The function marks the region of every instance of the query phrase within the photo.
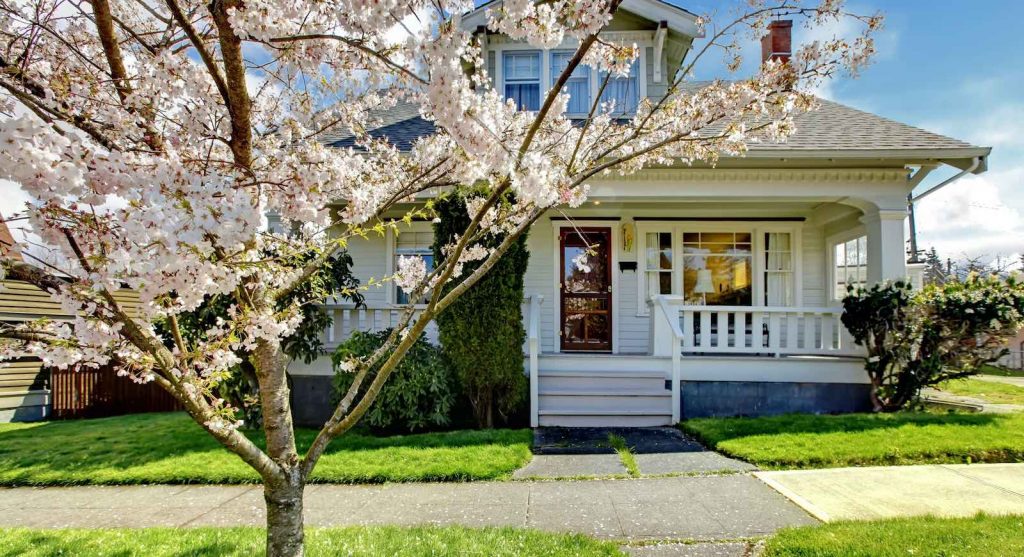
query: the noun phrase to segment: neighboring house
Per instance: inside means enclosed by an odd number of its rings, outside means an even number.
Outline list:
[[[531,378],[532,425],[659,425],[694,416],[853,411],[869,409],[867,380],[858,348],[840,324],[840,301],[847,287],[907,277],[905,226],[909,194],[929,170],[941,165],[982,173],[989,150],[822,99],[820,110],[797,117],[798,130],[785,144],[754,144],[744,158],[723,158],[716,167],[652,167],[627,177],[594,179],[586,206],[544,218],[529,230],[529,259],[523,317],[530,338],[525,359]],[[629,111],[641,98],[661,96],[697,34],[695,15],[658,0],[625,0],[604,36],[641,45],[638,72],[613,82],[606,93]],[[543,51],[486,31],[482,7],[463,17],[463,25],[478,32],[494,84],[526,109],[535,109],[564,59],[561,49]],[[418,221],[401,234],[350,242],[355,274],[362,280],[390,275],[400,254],[431,258],[431,223]],[[386,328],[408,298],[398,288],[387,286],[366,291],[366,309],[331,306],[336,323],[325,335],[331,348],[355,329]],[[404,148],[434,129],[411,105],[401,104],[381,117],[382,125],[372,133]],[[328,357],[308,366],[296,361],[290,368],[297,405],[325,406],[331,371]],[[597,72],[583,68],[569,81],[570,108],[587,106],[597,91]],[[790,25],[774,24],[763,48],[767,55],[788,55]],[[586,245],[597,245],[588,273],[579,272],[570,262]],[[332,145],[351,146],[351,138],[334,138]]]
[[[1015,337],[1008,342],[1006,347],[1009,353],[999,360],[997,363],[1002,366],[1012,369],[1024,371],[1024,328],[1022,328]]]

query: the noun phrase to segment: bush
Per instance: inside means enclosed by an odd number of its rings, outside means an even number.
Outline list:
[[[364,417],[364,422],[376,430],[389,433],[412,432],[443,427],[450,423],[450,416],[458,391],[454,377],[439,348],[431,344],[421,337],[411,347],[381,389],[376,399]],[[352,385],[354,375],[342,369],[341,363],[355,358],[365,359],[383,344],[391,332],[391,328],[378,332],[356,332],[339,346],[332,355],[335,376],[333,384],[332,401],[335,406]],[[370,370],[360,389],[362,396],[378,370],[379,365]]]
[[[984,366],[997,360],[1006,353],[1005,344],[1024,323],[1024,285],[1012,277],[1004,280],[996,276],[970,275],[965,280],[929,285],[915,295],[908,284],[901,282],[888,283],[850,292],[843,302],[845,312],[841,319],[858,344],[867,348],[868,356],[865,366],[872,384],[872,401],[876,411],[895,411],[918,399],[921,388],[978,373]]]
[[[524,372],[522,347],[526,336],[521,317],[524,289],[523,280],[529,257],[525,244],[526,238],[524,233],[482,278],[436,318],[442,350],[455,371],[471,405],[478,427],[493,428],[497,413],[506,424],[526,399],[527,381]],[[456,240],[470,223],[464,198],[451,195],[437,201],[435,207],[439,220],[435,223],[434,257],[439,262],[444,260],[443,248]],[[492,248],[503,242],[504,236],[492,233],[485,236],[479,243],[485,247]],[[478,267],[479,262],[466,263],[461,276],[468,276]],[[455,287],[460,281],[456,279],[445,285],[446,290]]]

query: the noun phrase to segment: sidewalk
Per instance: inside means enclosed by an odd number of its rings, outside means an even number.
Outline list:
[[[969,517],[981,512],[992,514],[1024,514],[1024,463],[1010,464],[934,465],[825,469],[813,470],[758,472],[754,475],[822,521],[847,520],[866,520],[923,515],[950,517]]]
[[[735,539],[769,534],[782,527],[815,524],[816,520],[751,475],[735,475],[624,480],[483,482],[458,484],[389,484],[377,486],[313,485],[306,490],[305,520],[311,527],[374,524],[457,524],[471,526],[510,526],[576,532],[608,539]],[[235,526],[264,524],[264,503],[259,486],[127,486],[119,487],[24,488],[0,489],[0,527],[58,528],[63,527]]]

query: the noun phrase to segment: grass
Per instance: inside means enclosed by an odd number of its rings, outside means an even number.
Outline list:
[[[928,517],[899,519],[865,522],[838,522],[819,526],[783,529],[767,541],[763,557],[924,557],[931,556],[982,557],[1024,555],[1024,517],[1018,516],[995,517],[980,515],[973,518],[947,519]]]
[[[1024,405],[1024,387],[990,381],[968,378],[944,382],[939,385],[939,389],[954,395],[976,398],[989,403],[1000,404],[1011,404]]]
[[[636,478],[641,476],[639,467],[634,455],[631,450],[627,445],[625,439],[619,435],[609,433],[608,437],[609,443],[619,456],[622,463],[626,469],[630,477]]]
[[[480,555],[497,556],[540,555],[557,556],[622,556],[614,543],[598,541],[579,534],[559,534],[512,528],[467,528],[450,526],[446,527],[358,527],[319,529],[307,529],[306,554],[311,557],[341,555],[438,556]],[[148,529],[90,529],[40,530],[18,529],[0,530],[0,556],[36,556],[73,555],[83,557],[107,557],[247,556],[264,554],[264,530],[257,528],[190,528],[185,530],[166,528]]]
[[[0,424],[0,485],[144,484],[151,483],[254,483],[259,477],[237,457],[223,448],[182,412],[156,414],[140,414],[101,419],[20,424]],[[532,438],[530,430],[489,430],[444,432],[379,438],[350,432],[335,440],[320,461],[310,481],[320,483],[369,483],[423,481],[467,481],[505,478],[531,458],[530,446]],[[300,451],[312,442],[316,431],[300,428],[296,433]],[[249,436],[262,445],[261,433],[253,433]]]
[[[825,416],[795,414],[760,418],[710,418],[689,420],[680,424],[683,430],[697,437],[715,450],[769,469],[838,467],[847,466],[979,462],[1024,462],[1024,414],[947,414],[906,412],[893,414],[856,414]]]
[[[981,374],[988,375],[992,375],[1008,377],[1024,377],[1024,370],[1015,370],[993,365],[984,365],[982,367]]]

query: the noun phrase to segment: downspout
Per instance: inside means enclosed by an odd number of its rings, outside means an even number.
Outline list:
[[[914,206],[916,202],[969,174],[977,170],[980,166],[983,158],[979,156],[974,158],[970,166],[953,176],[930,188],[924,192],[915,196],[912,191],[935,166],[923,166],[908,179],[911,183],[911,190],[907,197],[907,201],[909,221],[910,251],[909,263],[920,263],[916,232],[916,227]]]

